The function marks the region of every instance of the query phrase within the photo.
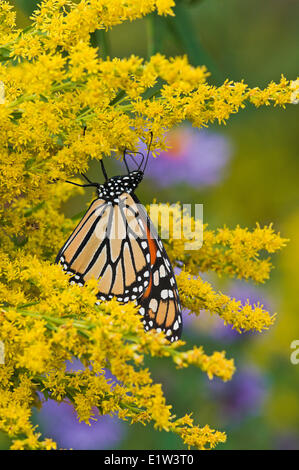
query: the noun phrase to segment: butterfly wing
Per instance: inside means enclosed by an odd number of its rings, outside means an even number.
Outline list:
[[[102,300],[110,299],[115,296],[120,301],[126,302],[137,299],[148,288],[150,272],[150,255],[148,246],[144,241],[146,234],[146,229],[140,217],[136,203],[129,194],[123,193],[119,198],[117,203],[108,202],[102,199],[96,199],[91,205],[83,218],[62,248],[57,256],[56,263],[61,263],[65,271],[73,274],[69,281],[81,285],[91,278],[99,279],[98,286],[99,290],[98,297]]]
[[[146,330],[154,329],[165,332],[167,338],[172,342],[180,339],[182,332],[182,310],[180,302],[178,290],[173,270],[167,254],[162,242],[145,209],[140,203],[137,197],[134,195],[134,201],[138,204],[140,215],[147,230],[147,236],[146,240],[150,254],[150,263],[151,265],[149,283],[148,287],[142,295],[138,302],[140,306],[139,312],[143,317],[144,326]]]
[[[164,332],[170,341],[174,341],[180,338],[182,330],[182,323],[181,306],[175,277],[168,257],[164,247],[145,209],[136,196],[123,193],[114,204],[99,198],[94,201],[57,256],[56,263],[61,263],[64,270],[73,274],[69,282],[83,285],[89,279],[94,278],[98,279],[98,299],[106,300],[116,297],[120,302],[136,301],[140,306],[139,313],[143,316],[144,330],[156,329]]]

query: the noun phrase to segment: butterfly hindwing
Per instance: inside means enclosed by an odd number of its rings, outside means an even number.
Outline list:
[[[147,239],[151,260],[150,281],[148,287],[138,302],[140,306],[139,312],[143,317],[144,326],[146,330],[155,329],[159,331],[164,331],[170,342],[178,340],[181,336],[182,330],[182,316],[180,300],[174,273],[166,251],[158,234],[144,207],[141,205],[136,196],[134,196],[135,201],[139,204],[139,209],[142,218],[147,227]]]

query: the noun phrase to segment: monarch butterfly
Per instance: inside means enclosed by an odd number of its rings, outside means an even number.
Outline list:
[[[120,302],[135,301],[139,308],[145,330],[155,329],[159,332],[163,331],[170,342],[177,341],[182,335],[182,311],[176,282],[172,267],[162,242],[145,209],[135,194],[135,190],[143,178],[147,164],[153,136],[152,132],[145,163],[143,166],[144,156],[141,152],[134,152],[142,155],[142,160],[136,171],[130,171],[126,158],[126,149],[124,153],[124,161],[127,171],[126,175],[108,178],[102,159],[100,163],[105,180],[102,184],[92,182],[83,174],[88,183],[80,186],[85,187],[93,186],[97,188],[98,196],[92,203],[82,219],[59,252],[55,262],[60,263],[65,271],[72,275],[69,283],[76,283],[81,286],[91,278],[99,279],[98,285],[99,291],[97,295],[99,301],[115,298]],[[67,181],[72,184],[79,184]]]

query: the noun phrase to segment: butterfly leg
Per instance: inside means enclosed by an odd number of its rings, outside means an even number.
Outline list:
[[[81,184],[76,183],[66,180],[64,181],[67,183],[81,187],[92,187],[90,186],[98,187],[99,185],[95,183],[81,185]]]
[[[87,181],[89,182],[87,183],[94,184],[96,184],[91,181],[89,179],[85,174],[81,173],[81,176]]]
[[[108,181],[108,176],[104,166],[103,160],[101,159],[100,161],[101,167],[105,180]]]

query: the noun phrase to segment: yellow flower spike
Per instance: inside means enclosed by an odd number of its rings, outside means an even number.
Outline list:
[[[217,314],[223,319],[225,324],[231,324],[238,332],[251,330],[260,332],[268,328],[274,323],[275,317],[265,310],[262,305],[249,305],[248,303],[243,306],[241,302],[220,293],[215,292],[211,285],[207,282],[202,281],[201,277],[193,278],[188,272],[182,271],[177,279],[181,298],[183,305],[190,310],[199,314],[201,310],[206,310],[213,314]]]
[[[174,263],[178,261],[183,262],[186,269],[195,275],[199,272],[214,271],[220,276],[226,275],[244,279],[250,279],[256,282],[262,283],[269,278],[270,272],[273,267],[270,261],[270,257],[266,259],[260,259],[260,252],[265,251],[271,254],[275,253],[285,247],[289,240],[281,237],[280,234],[275,232],[271,224],[261,228],[258,223],[256,228],[250,231],[246,228],[242,228],[238,226],[234,229],[229,229],[226,227],[213,231],[209,230],[206,223],[203,227],[203,245],[200,250],[186,251],[184,246],[191,238],[186,230],[182,239],[172,238],[166,241],[171,259]],[[194,220],[190,217],[186,219],[186,225],[191,227],[194,231]]]

